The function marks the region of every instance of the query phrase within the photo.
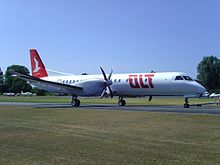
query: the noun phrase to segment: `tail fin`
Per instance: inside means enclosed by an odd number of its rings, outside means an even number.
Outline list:
[[[36,49],[30,49],[30,56],[31,64],[32,72],[32,76],[39,78],[46,77],[48,76],[47,72],[43,63],[41,60],[41,59]]]

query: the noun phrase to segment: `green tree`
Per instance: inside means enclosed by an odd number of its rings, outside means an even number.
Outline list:
[[[209,90],[220,89],[220,61],[217,57],[213,56],[207,56],[209,57],[204,57],[202,61],[198,64],[197,71],[198,73],[197,78],[203,82],[204,84]]]
[[[0,70],[0,92],[1,94],[7,92],[8,87],[7,86],[5,83],[4,78],[3,72],[1,71],[1,67]]]
[[[17,65],[13,65],[8,67],[6,72],[5,75],[5,83],[8,87],[8,92],[20,93],[21,91],[26,92],[30,92],[32,88],[25,80],[22,80],[16,77],[12,77],[9,72],[9,70],[13,70],[17,72],[25,74],[29,74],[29,70],[24,66]]]
[[[3,85],[3,73],[0,67],[0,85]]]

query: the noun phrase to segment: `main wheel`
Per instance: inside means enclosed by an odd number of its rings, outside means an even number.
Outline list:
[[[119,106],[125,106],[126,102],[125,100],[119,100],[118,103]]]
[[[184,106],[184,108],[189,108],[189,104],[187,103],[185,103]]]
[[[79,107],[80,103],[80,100],[76,99],[73,99],[71,103],[73,107]]]

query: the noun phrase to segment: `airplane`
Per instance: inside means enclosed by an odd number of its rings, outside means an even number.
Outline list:
[[[21,79],[26,80],[31,84],[37,88],[56,93],[68,94],[72,95],[72,99],[71,103],[73,107],[80,107],[80,101],[77,96],[88,97],[95,96],[99,96],[102,98],[107,96],[112,98],[117,95],[118,99],[118,106],[125,106],[126,102],[124,98],[131,97],[142,97],[149,96],[149,101],[151,101],[153,96],[184,96],[185,99],[184,108],[189,108],[188,98],[197,97],[201,97],[207,91],[204,87],[192,79],[184,73],[180,72],[163,72],[153,73],[155,72],[147,73],[137,73],[117,74],[113,74],[113,69],[111,68],[110,74],[106,74],[102,67],[100,66],[101,74],[91,75],[68,75],[50,76],[47,71],[36,49],[30,49],[30,56],[31,62],[32,76],[23,74],[13,71],[11,71],[12,76],[15,76]]]
[[[21,91],[21,93],[18,93],[15,95],[20,96],[31,96],[29,97],[33,96],[36,96],[36,93],[26,92]]]
[[[7,93],[3,93],[4,96],[9,96],[10,97],[15,96],[15,93],[11,92]]]
[[[213,93],[208,97],[212,98],[216,98],[216,97],[220,98],[220,94]]]

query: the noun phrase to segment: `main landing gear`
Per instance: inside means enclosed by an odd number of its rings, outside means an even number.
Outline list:
[[[188,97],[185,98],[184,108],[189,108],[190,106],[188,101]]]
[[[77,99],[77,96],[72,96],[71,106],[72,105],[74,107],[79,107],[80,103],[80,100]]]
[[[121,95],[120,97],[119,95],[118,101],[118,105],[121,106],[125,106],[126,102]]]

